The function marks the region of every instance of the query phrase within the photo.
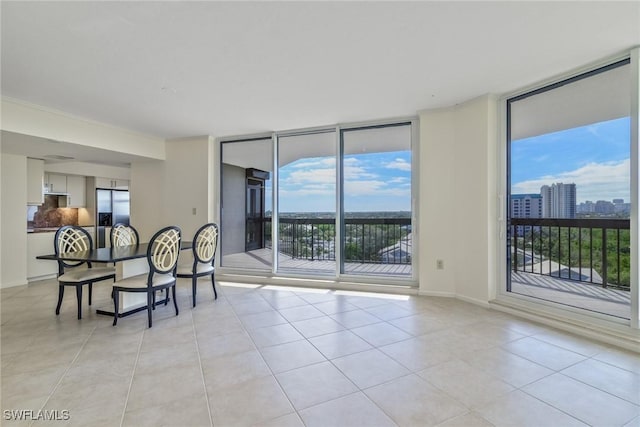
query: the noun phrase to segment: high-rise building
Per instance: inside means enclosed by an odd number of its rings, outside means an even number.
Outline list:
[[[542,198],[542,217],[547,218],[575,218],[576,210],[576,185],[573,183],[569,184],[559,183],[555,183],[550,186],[545,185],[541,187],[540,193]]]
[[[511,197],[511,218],[542,218],[542,198],[540,194],[513,194]]]
[[[577,213],[584,214],[590,214],[595,212],[595,204],[591,201],[587,201],[580,203],[577,207]]]
[[[613,203],[608,201],[602,200],[598,200],[595,204],[595,213],[599,214],[608,215],[613,214],[615,211],[615,207]]]

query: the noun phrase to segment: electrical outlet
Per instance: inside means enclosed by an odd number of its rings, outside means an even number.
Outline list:
[[[436,268],[439,270],[443,270],[444,268],[444,261],[440,259],[436,260]]]

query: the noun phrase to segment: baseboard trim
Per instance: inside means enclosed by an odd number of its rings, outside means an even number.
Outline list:
[[[465,296],[459,295],[455,295],[455,298],[462,301],[466,302],[483,307],[484,308],[491,308],[489,302]]]
[[[488,304],[491,309],[507,313],[562,330],[632,351],[640,353],[640,330],[636,331],[632,330],[606,326],[580,320],[580,319],[563,316],[541,309],[517,303],[513,301],[500,299],[491,301]]]

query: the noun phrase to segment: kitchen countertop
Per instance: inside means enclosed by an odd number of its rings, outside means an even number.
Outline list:
[[[55,232],[61,227],[38,227],[34,228],[27,228],[27,233],[42,233]],[[84,225],[83,228],[89,228],[94,227],[94,225]]]

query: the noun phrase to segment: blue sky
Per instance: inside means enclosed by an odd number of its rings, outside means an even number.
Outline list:
[[[375,211],[411,211],[411,153],[406,151],[353,155],[347,155],[344,160],[345,202],[345,212]],[[319,212],[336,211],[335,180],[336,162],[334,157],[304,158],[280,168],[280,189],[279,200],[281,212]],[[266,204],[266,209],[271,210],[270,199]],[[271,191],[268,185],[267,192]]]
[[[512,194],[525,193],[538,193],[542,185],[549,185],[555,182],[576,183],[578,203],[586,201],[609,200],[622,197],[628,203],[630,199],[630,119],[626,117],[529,138],[513,141],[511,147],[511,172]]]

